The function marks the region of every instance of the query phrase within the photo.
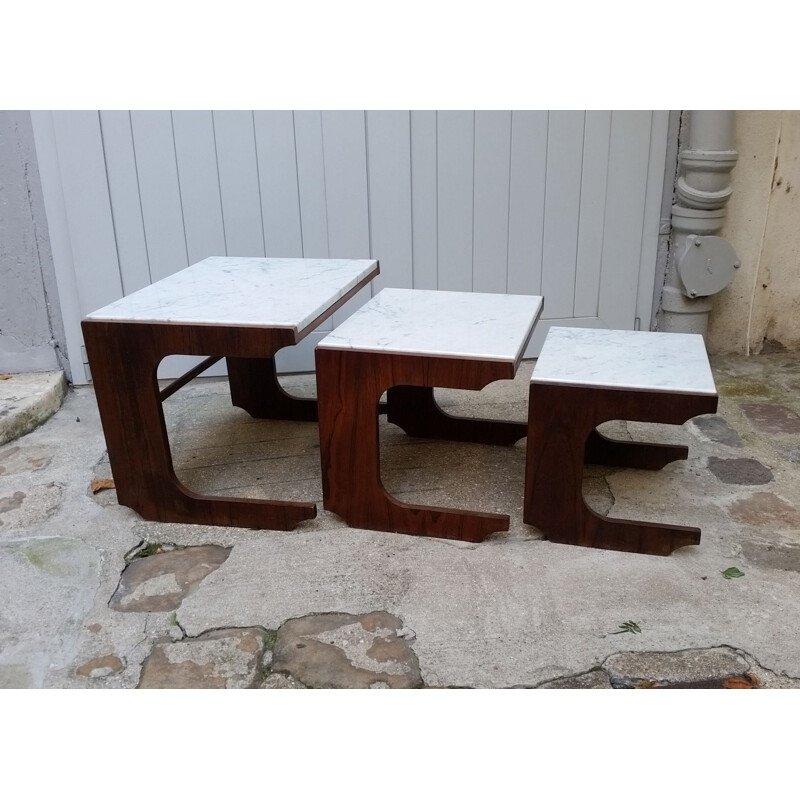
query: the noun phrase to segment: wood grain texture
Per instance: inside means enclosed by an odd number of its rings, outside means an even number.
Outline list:
[[[499,445],[512,445],[527,435],[527,424],[475,418],[457,417],[449,414],[440,408],[435,399],[432,386],[399,386],[389,388],[387,394],[387,421],[398,426],[408,435],[421,438]]]
[[[217,357],[228,357],[232,402],[258,418],[315,420],[317,403],[288,396],[277,382],[273,355],[280,349],[294,345],[369,282],[378,271],[377,263],[374,269],[303,330],[220,325],[137,322],[115,322],[83,319],[82,328],[95,385],[95,391],[119,502],[137,511],[143,518],[156,521],[288,530],[293,529],[300,521],[316,517],[316,504],[199,495],[183,485],[175,475],[157,379],[158,364],[169,355],[209,356],[205,364]]]
[[[688,455],[688,447],[680,445],[665,445],[612,439],[593,429],[586,441],[584,461],[589,464],[653,470],[659,470],[673,461],[686,459]]]
[[[164,356],[175,353],[222,355],[231,354],[241,357],[261,357],[293,342],[295,333],[288,329],[233,328],[168,324],[119,323],[84,320],[82,326],[95,386],[95,390],[119,502],[134,509],[145,519],[158,521],[290,530],[303,520],[313,518],[316,513],[315,504],[204,496],[187,489],[175,476],[156,375],[157,365]]]
[[[574,387],[531,383],[525,485],[524,521],[539,528],[550,541],[583,546],[667,556],[676,548],[700,543],[700,529],[690,527],[612,519],[599,515],[586,505],[582,491],[583,472],[588,438],[592,439],[588,452],[607,447],[606,455],[633,464],[641,458],[654,469],[659,459],[666,460],[675,451],[626,448],[604,445],[593,432],[597,425],[613,419],[681,424],[694,416],[716,412],[717,400],[716,396]]]
[[[514,366],[509,363],[437,357],[407,356],[317,348],[316,353],[320,441],[324,507],[337,514],[354,527],[477,542],[481,541],[491,532],[509,530],[509,516],[401,503],[387,492],[381,483],[378,425],[378,405],[381,395],[393,386],[457,388],[479,390],[492,381],[513,378]]]
[[[294,397],[286,393],[278,381],[274,358],[247,358],[227,357],[227,364],[232,404],[243,409],[254,418],[311,421],[317,421],[317,403],[315,399]]]

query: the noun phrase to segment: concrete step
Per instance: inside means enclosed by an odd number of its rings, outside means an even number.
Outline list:
[[[60,408],[67,390],[67,384],[63,370],[37,373],[0,374],[0,446],[21,436],[36,428],[48,419]]]

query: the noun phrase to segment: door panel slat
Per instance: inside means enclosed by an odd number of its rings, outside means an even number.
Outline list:
[[[189,265],[183,221],[183,216],[171,116],[170,111],[131,111],[132,128],[143,220],[152,281],[156,281],[168,276]]]
[[[511,113],[478,111],[475,115],[474,190],[474,209],[472,287],[475,292],[506,292],[508,265],[508,235],[511,129]]]
[[[282,370],[313,369],[313,343],[382,287],[544,294],[544,315],[526,355],[536,355],[549,323],[631,328],[637,315],[649,327],[668,129],[668,112],[540,111],[200,111],[39,112],[32,115],[42,148],[42,178],[54,231],[54,260],[72,277],[62,281],[71,315],[65,317],[69,342],[80,341],[79,316],[211,255],[343,258],[377,258],[382,264],[379,278],[324,324],[314,339],[279,356]],[[163,366],[162,375],[185,362],[177,359]]]

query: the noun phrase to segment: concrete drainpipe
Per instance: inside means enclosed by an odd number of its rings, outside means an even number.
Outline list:
[[[734,111],[690,111],[688,117],[688,146],[679,152],[679,175],[675,190],[675,202],[672,208],[672,228],[670,254],[656,329],[663,331],[706,334],[709,314],[712,306],[709,297],[725,288],[732,279],[740,263],[732,246],[724,239],[715,235],[723,225],[726,205],[732,193],[730,174],[738,159],[738,153],[733,149]]]

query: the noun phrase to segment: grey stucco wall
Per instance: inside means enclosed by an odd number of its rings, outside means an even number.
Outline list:
[[[63,347],[64,336],[35,149],[30,113],[26,111],[0,111],[0,372],[11,373],[43,371],[64,368],[69,372]]]

